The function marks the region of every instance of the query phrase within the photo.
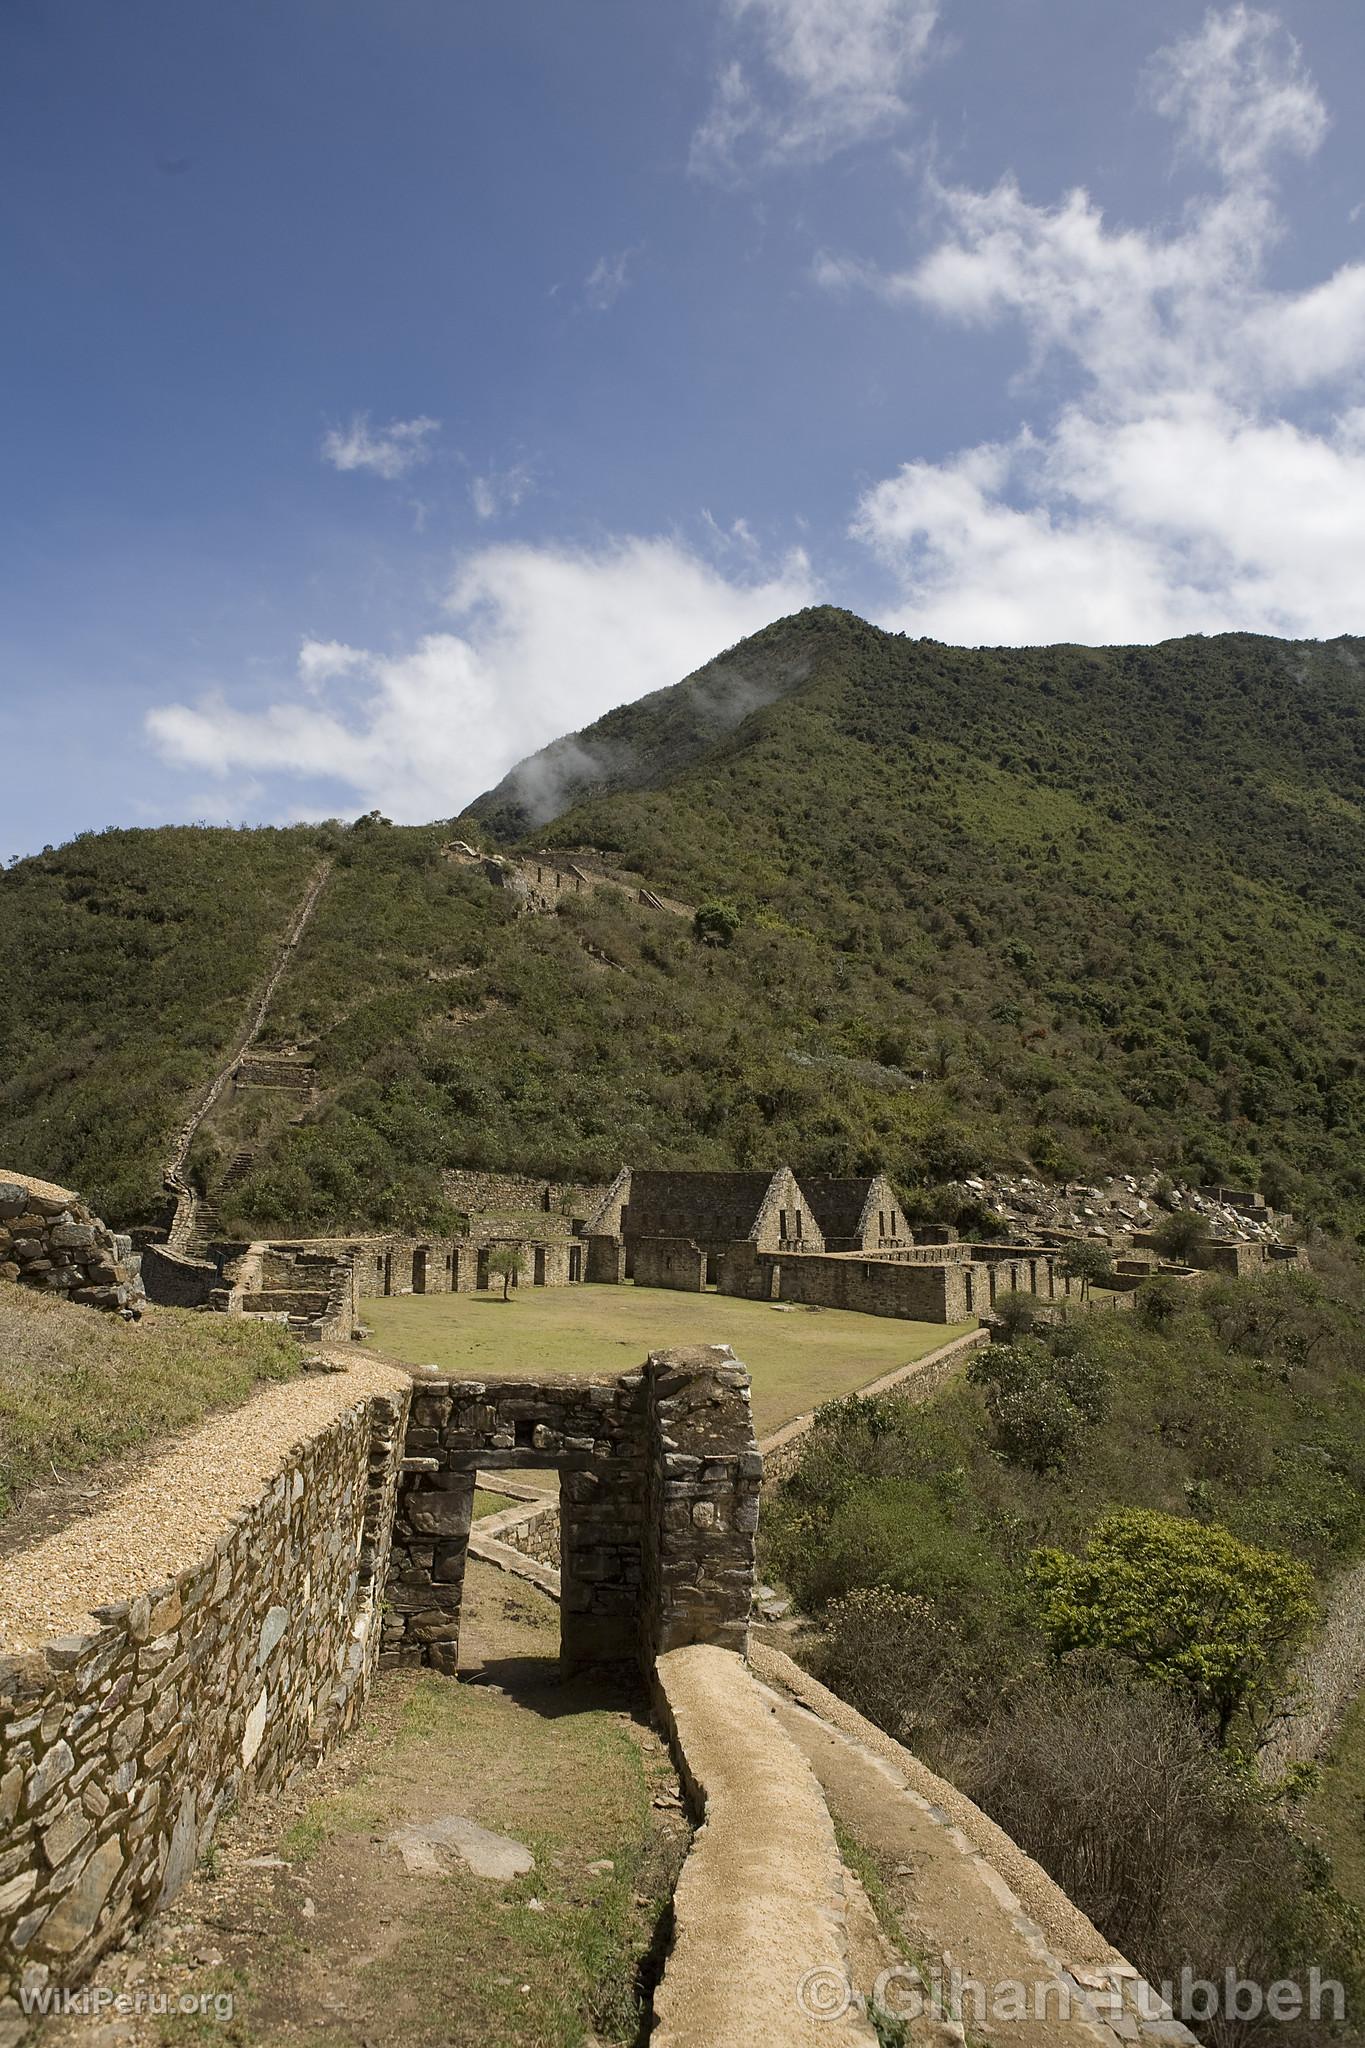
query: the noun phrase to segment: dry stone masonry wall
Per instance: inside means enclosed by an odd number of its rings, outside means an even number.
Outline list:
[[[293,1453],[266,1491],[234,1518],[204,1560],[130,1602],[98,1610],[94,1632],[49,1643],[42,1652],[0,1658],[0,1979],[6,1993],[77,1982],[115,1937],[171,1898],[189,1876],[227,1803],[282,1784],[297,1764],[352,1725],[378,1654],[377,1610],[387,1559],[407,1391],[398,1402],[378,1395],[355,1405]]]
[[[0,1278],[64,1296],[82,1305],[117,1311],[133,1306],[142,1293],[130,1238],[115,1236],[75,1193],[43,1182],[0,1174]]]
[[[642,1659],[648,1667],[660,1647],[705,1640],[742,1648],[747,1638],[761,1467],[750,1416],[748,1375],[725,1346],[652,1354],[641,1371],[610,1381],[428,1381],[416,1390],[409,1422],[384,1623],[383,1660],[457,1668],[462,1590],[477,1475],[539,1465],[560,1471],[561,1655],[571,1664]]]

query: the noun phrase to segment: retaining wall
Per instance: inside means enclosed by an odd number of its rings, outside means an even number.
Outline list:
[[[96,1611],[97,1631],[48,1643],[43,1651],[0,1658],[0,1973],[7,1988],[77,1983],[112,1940],[172,1898],[193,1870],[226,1803],[278,1787],[305,1756],[319,1751],[353,1723],[378,1658],[377,1596],[385,1574],[406,1393],[398,1401],[372,1394],[294,1450],[273,1482],[231,1521],[203,1561],[128,1601]]]
[[[851,1975],[843,1867],[828,1809],[810,1766],[773,1717],[741,1657],[710,1645],[677,1649],[660,1657],[655,1672],[656,1703],[698,1828],[673,1895],[673,1942],[654,1996],[651,2048],[754,2048],[761,2044],[810,2044],[810,2048],[875,2048],[876,2034],[856,2005],[825,2019],[802,2007],[797,1994],[804,1983],[844,1984]]]
[[[143,1250],[141,1261],[142,1276],[148,1299],[158,1305],[192,1308],[208,1305],[211,1295],[223,1285],[218,1264],[213,1261],[174,1251],[165,1245],[149,1244]]]
[[[922,1358],[883,1376],[857,1391],[861,1399],[890,1393],[918,1404],[931,1399],[966,1369],[972,1355],[990,1343],[990,1333],[985,1329],[966,1333]],[[766,1486],[783,1480],[800,1460],[805,1438],[815,1423],[816,1410],[798,1417],[761,1442]]]

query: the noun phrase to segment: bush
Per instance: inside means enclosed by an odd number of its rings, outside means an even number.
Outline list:
[[[914,1746],[922,1735],[933,1732],[958,1709],[959,1685],[954,1667],[962,1638],[931,1600],[881,1585],[857,1588],[830,1602],[823,1615],[824,1633],[814,1666],[821,1680],[898,1740]]]
[[[1162,1256],[1176,1263],[1188,1266],[1196,1263],[1196,1255],[1209,1240],[1211,1233],[1207,1219],[1201,1212],[1179,1208],[1164,1217],[1154,1233],[1156,1247]]]
[[[1176,1320],[1190,1303],[1186,1285],[1171,1275],[1157,1274],[1140,1286],[1135,1297],[1135,1309],[1147,1326],[1154,1329],[1163,1329]]]
[[[1010,1343],[1030,1333],[1038,1322],[1039,1312],[1036,1297],[1020,1290],[1008,1290],[997,1297],[995,1305],[995,1320]]]
[[[1059,1658],[1079,1650],[1102,1650],[1134,1664],[1144,1675],[1187,1694],[1195,1712],[1225,1746],[1235,1719],[1246,1717],[1254,1736],[1264,1733],[1283,1696],[1285,1665],[1316,1617],[1310,1573],[1296,1560],[1243,1543],[1222,1527],[1139,1510],[1120,1510],[1100,1519],[1081,1558],[1047,1546],[1032,1553],[1026,1573],[1051,1650]]]
[[[695,937],[704,945],[730,947],[742,923],[738,910],[730,903],[714,900],[700,905],[694,914],[693,927]]]
[[[1321,1863],[1295,1838],[1282,1813],[1209,1747],[1188,1704],[1149,1685],[1114,1687],[1083,1671],[1044,1678],[995,1714],[958,1780],[1153,1983],[1179,1983],[1182,1971],[1220,1983],[1228,1969],[1262,1987],[1285,1977],[1306,1984],[1311,1967],[1346,1983],[1352,2010],[1358,1994],[1360,1924],[1334,1890]],[[1326,2036],[1317,2021],[1269,2029],[1283,2048],[1320,2048]],[[1240,2048],[1254,2028],[1220,2018],[1204,2034],[1218,2048]]]
[[[801,1605],[814,1613],[862,1586],[884,1587],[932,1601],[941,1613],[969,1628],[984,1628],[1009,1598],[1008,1578],[976,1531],[959,1526],[932,1487],[911,1477],[893,1477],[855,1487],[813,1531],[807,1524],[783,1553],[783,1576]]]
[[[999,1455],[1041,1475],[1062,1468],[1077,1449],[1086,1424],[1098,1421],[1104,1415],[1108,1392],[1107,1375],[1079,1340],[1060,1334],[1057,1347],[1032,1339],[990,1348],[974,1359],[967,1377],[983,1389]]]

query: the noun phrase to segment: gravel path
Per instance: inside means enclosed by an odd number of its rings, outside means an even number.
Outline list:
[[[93,1630],[92,1609],[126,1598],[199,1561],[233,1512],[253,1500],[286,1462],[289,1450],[374,1393],[401,1393],[411,1377],[361,1352],[346,1355],[345,1371],[303,1377],[266,1388],[242,1406],[215,1416],[158,1452],[150,1447],[139,1475],[118,1488],[97,1511],[7,1558],[0,1586],[0,1652],[34,1650],[52,1637]]]

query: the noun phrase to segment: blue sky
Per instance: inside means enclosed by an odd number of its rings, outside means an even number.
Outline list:
[[[8,0],[0,19],[0,214],[7,315],[1,327],[0,858],[106,824],[349,816],[374,804],[405,821],[452,814],[529,749],[667,681],[786,609],[826,599],[905,630],[968,643],[1148,640],[1233,626],[1299,637],[1365,631],[1365,8],[1323,0],[1212,7],[1146,0],[425,0]]]

